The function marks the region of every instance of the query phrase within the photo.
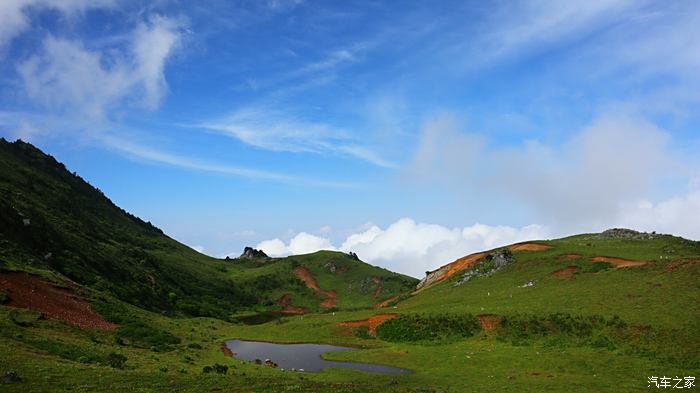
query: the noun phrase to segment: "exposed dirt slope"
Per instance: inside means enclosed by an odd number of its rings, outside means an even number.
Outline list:
[[[592,261],[597,262],[605,262],[613,264],[617,268],[635,267],[647,265],[651,261],[647,261],[633,260],[613,257],[599,256],[592,258]]]
[[[433,271],[428,273],[424,279],[419,282],[416,289],[419,291],[430,286],[447,279],[458,272],[469,267],[488,255],[490,252],[478,252],[480,253],[471,254],[456,260]]]
[[[547,250],[551,248],[551,246],[546,245],[538,243],[528,242],[523,243],[519,243],[508,246],[511,251],[542,251]]]
[[[37,276],[22,272],[12,272],[10,273],[0,273],[0,288],[10,296],[9,306],[29,309],[41,312],[44,317],[48,319],[59,320],[83,328],[108,329],[114,329],[119,326],[109,322],[92,310],[88,302],[70,290],[57,287]]]
[[[337,325],[347,327],[353,327],[353,328],[365,326],[368,327],[370,335],[375,336],[376,334],[376,328],[382,323],[387,320],[399,315],[395,313],[384,313],[372,316],[366,319],[360,320],[341,322]]]
[[[577,267],[572,265],[556,271],[552,273],[553,276],[561,278],[569,278],[573,276],[579,269],[578,265]]]
[[[400,295],[397,295],[392,297],[374,305],[374,308],[381,308],[385,307],[389,304],[395,301],[400,298]]]
[[[335,307],[337,303],[337,295],[336,291],[331,290],[331,291],[322,290],[318,285],[315,279],[310,271],[304,266],[299,266],[294,269],[295,275],[306,284],[307,287],[314,290],[318,294],[324,298],[321,302],[320,306],[328,308]]]

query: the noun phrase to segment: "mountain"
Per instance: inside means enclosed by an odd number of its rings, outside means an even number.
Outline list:
[[[30,144],[18,140],[12,143],[0,139],[0,269],[25,271],[46,276],[56,273],[65,281],[83,285],[98,293],[107,293],[123,301],[145,309],[170,313],[225,318],[230,314],[244,310],[317,310],[324,305],[328,308],[370,307],[372,303],[409,290],[416,283],[413,279],[370,266],[349,255],[327,252],[284,259],[265,259],[266,263],[259,263],[263,254],[249,252],[252,259],[224,260],[208,257],[170,238],[150,222],[146,222],[116,206],[102,192],[67,170],[64,165]],[[334,265],[338,266],[337,275],[323,269]],[[313,280],[318,280],[319,287],[313,290]]]

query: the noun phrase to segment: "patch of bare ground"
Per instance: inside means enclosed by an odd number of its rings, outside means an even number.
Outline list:
[[[482,314],[477,316],[481,327],[485,332],[489,332],[495,330],[502,322],[504,318],[501,316],[494,314]]]
[[[306,284],[307,287],[315,291],[319,295],[324,299],[320,302],[321,307],[330,308],[337,306],[337,295],[336,291],[331,290],[331,291],[322,290],[318,285],[315,279],[310,271],[304,266],[299,266],[294,269],[295,275]]]
[[[107,321],[90,307],[90,303],[71,290],[54,286],[38,276],[22,272],[0,273],[0,286],[10,299],[8,306],[29,309],[40,312],[46,319],[59,320],[82,328],[101,329],[108,330],[115,329],[119,326]]]
[[[592,257],[592,261],[597,262],[606,262],[615,265],[615,269],[644,266],[650,263],[650,261],[637,260],[633,260],[614,257],[598,256],[593,258]]]
[[[374,308],[381,308],[385,307],[389,304],[399,299],[400,295],[397,295],[392,297],[374,305]]]
[[[395,313],[383,313],[381,314],[377,314],[366,319],[360,320],[340,322],[337,326],[350,327],[355,328],[364,326],[368,328],[369,334],[376,337],[376,328],[382,323],[387,320],[399,315]]]
[[[578,266],[574,266],[572,265],[556,271],[552,273],[552,277],[553,276],[561,278],[569,278],[573,276],[576,272],[578,272],[580,268]]]
[[[558,260],[561,261],[575,259],[579,258],[582,256],[580,254],[572,253],[565,253],[567,254],[562,254],[557,257]]]
[[[684,267],[700,264],[700,260],[698,259],[683,259],[679,260],[676,260],[672,261],[666,266],[666,270],[667,272],[671,272],[675,269],[681,266],[686,266]]]
[[[526,242],[524,243],[519,243],[508,246],[511,251],[542,251],[547,250],[553,248],[550,246],[538,243],[530,242]]]

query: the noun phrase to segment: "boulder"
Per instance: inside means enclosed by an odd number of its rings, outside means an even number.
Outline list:
[[[254,248],[250,247],[245,247],[243,252],[239,257],[239,259],[253,259],[268,258],[268,256],[262,250],[258,250]]]

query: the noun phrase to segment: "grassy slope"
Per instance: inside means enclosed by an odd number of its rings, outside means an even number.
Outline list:
[[[230,391],[435,391],[467,392],[472,391],[648,391],[646,378],[651,375],[684,376],[700,374],[699,342],[696,333],[700,316],[698,309],[698,265],[680,266],[670,273],[665,270],[668,260],[657,261],[664,251],[675,258],[700,258],[697,244],[666,236],[652,241],[587,240],[582,236],[548,242],[554,249],[538,252],[515,252],[515,262],[492,276],[477,278],[455,289],[449,282],[428,289],[400,303],[389,311],[403,313],[496,313],[500,314],[568,312],[575,314],[618,314],[632,326],[649,325],[652,333],[639,340],[633,337],[616,337],[616,348],[604,348],[574,342],[556,335],[533,339],[516,344],[482,332],[470,338],[418,343],[395,343],[356,337],[351,329],[339,327],[339,322],[364,318],[379,312],[371,309],[287,317],[280,321],[253,326],[237,325],[210,319],[174,319],[136,310],[140,318],[183,339],[173,351],[162,353],[116,345],[111,332],[86,333],[56,322],[36,321],[28,327],[17,326],[1,313],[0,345],[13,350],[0,352],[0,369],[18,369],[28,382],[9,391],[26,391],[28,385],[38,391],[54,391],[73,385],[77,391],[104,391],[138,386],[142,391],[202,391],[217,387]],[[331,359],[379,362],[413,369],[417,373],[398,377],[363,373],[350,370],[326,370],[321,373],[292,374],[226,358],[219,350],[220,342],[232,338],[256,339],[283,342],[319,342],[356,346],[364,350],[328,354]],[[71,361],[57,361],[59,357],[32,345],[26,337],[35,336],[53,340],[60,339],[97,353],[119,352],[129,357],[126,371]],[[651,266],[579,274],[569,279],[551,278],[550,272],[572,264],[587,268],[593,266],[588,257],[601,255],[656,260]],[[202,366],[220,363],[237,367],[228,376],[202,375]],[[582,253],[582,258],[564,261],[557,259],[561,253]],[[538,279],[534,287],[518,287],[530,279]],[[189,343],[201,344],[202,349],[188,348]],[[673,358],[672,352],[685,353],[682,358]]]
[[[238,263],[220,260],[203,255],[166,236],[157,228],[126,212],[115,205],[105,196],[78,176],[67,171],[64,165],[29,144],[20,141],[9,143],[2,139],[0,145],[0,269],[23,270],[55,278],[57,273],[94,290],[111,294],[124,301],[151,310],[159,310],[171,313],[225,318],[231,313],[255,307],[261,298],[278,299],[284,291],[292,292],[294,302],[313,310],[318,309],[318,296],[294,276],[289,266],[295,263],[305,263],[317,275],[322,288],[339,292],[339,307],[363,307],[371,305],[371,299],[358,291],[347,291],[346,285],[375,275],[383,277],[387,281],[384,297],[408,290],[415,284],[413,279],[370,266],[341,253],[322,253],[279,260],[259,268],[257,263]],[[347,274],[330,277],[322,267],[330,261],[349,268]],[[30,225],[24,225],[23,219],[29,219]]]
[[[506,267],[491,277],[478,278],[456,288],[452,285],[459,275],[423,291],[402,303],[401,308],[407,311],[421,311],[425,310],[469,312],[475,314],[487,313],[508,314],[523,312],[544,314],[560,311],[578,314],[601,314],[607,316],[618,315],[630,323],[671,328],[700,324],[700,285],[698,281],[700,266],[682,266],[669,273],[665,269],[671,260],[686,258],[700,258],[700,244],[668,235],[649,240],[602,239],[590,240],[591,235],[580,235],[541,243],[553,246],[549,251],[518,251],[514,253],[516,262]],[[630,259],[653,261],[648,266],[600,271],[596,273],[585,273],[595,265],[590,259],[596,256],[611,256]],[[582,272],[569,279],[553,277],[551,273],[571,265],[580,266]],[[580,258],[563,260],[558,257],[567,253],[580,254]],[[519,287],[531,279],[538,280],[534,286],[525,288]]]
[[[323,290],[335,290],[337,294],[337,308],[343,309],[371,307],[380,301],[411,290],[417,283],[416,279],[367,264],[341,252],[321,251],[311,254],[292,256],[263,263],[253,262],[234,263],[241,269],[230,269],[232,279],[246,288],[257,287],[256,294],[274,302],[287,293],[291,298],[291,304],[313,310],[319,310],[319,304],[322,298],[318,296],[302,282],[295,278],[294,269],[300,266],[307,268],[316,280],[319,287]],[[374,296],[375,291],[381,285],[381,289],[376,298]],[[373,278],[379,279],[380,283],[374,283]],[[331,266],[335,267],[335,272],[331,271]]]
[[[25,383],[2,385],[2,391],[122,391],[153,392],[168,391],[199,392],[219,388],[225,391],[319,391],[338,392],[446,391],[457,392],[480,391],[648,391],[646,376],[700,375],[700,343],[696,334],[700,318],[700,265],[685,265],[667,273],[667,261],[684,258],[700,259],[699,244],[668,236],[642,241],[589,239],[589,234],[547,242],[555,248],[545,252],[514,252],[515,262],[490,277],[477,278],[455,289],[450,281],[431,287],[387,310],[392,312],[432,314],[453,313],[493,313],[508,316],[519,314],[540,315],[557,312],[587,315],[618,315],[629,324],[628,334],[638,328],[643,333],[611,336],[615,346],[601,347],[556,333],[513,342],[494,333],[478,332],[475,336],[431,342],[395,343],[356,337],[351,329],[337,326],[339,322],[365,318],[380,311],[369,309],[289,317],[257,326],[238,325],[207,318],[171,318],[127,305],[131,318],[172,334],[182,340],[164,352],[118,344],[116,332],[84,331],[54,321],[36,320],[36,315],[0,305],[0,370],[17,370]],[[365,347],[361,351],[330,353],[329,358],[384,363],[412,369],[417,373],[398,377],[335,369],[317,373],[293,374],[234,360],[222,355],[219,343],[232,337],[287,342],[320,342]],[[196,256],[167,238],[153,235],[149,225],[133,221],[143,229],[131,234],[145,243],[144,250],[163,264],[186,265],[190,260],[202,261],[211,277],[225,276],[219,270],[228,271],[229,278],[245,281],[291,269],[295,262],[309,266],[323,289],[335,289],[354,304],[368,301],[367,294],[344,292],[348,282],[333,283],[339,276],[324,273],[323,253],[280,260],[256,269]],[[42,257],[44,249],[14,247],[22,242],[3,232],[2,259],[7,265],[30,270],[52,268]],[[60,203],[41,199],[35,207],[30,193],[60,186],[53,183],[15,187],[7,186],[8,170],[0,170],[3,198],[29,212],[48,210],[43,204]],[[650,266],[585,273],[595,266],[589,257],[601,255],[654,261]],[[103,365],[104,358],[113,351],[129,357],[124,371]],[[218,362],[236,368],[226,376],[202,374],[202,368]],[[551,278],[550,273],[569,265],[580,265],[582,272],[569,279]],[[63,227],[64,214],[54,217],[47,215],[46,233]],[[102,224],[129,227],[128,216],[105,217]],[[113,242],[98,247],[110,257],[127,257],[117,252]],[[559,261],[559,254],[578,253],[582,258]],[[532,288],[518,287],[530,279],[539,280]],[[0,160],[12,159],[3,149]],[[85,225],[82,221],[64,225]],[[61,189],[51,191],[60,196]]]
[[[254,298],[234,284],[219,271],[221,262],[196,252],[164,235],[159,229],[120,209],[99,191],[66,170],[64,166],[31,145],[20,141],[9,143],[2,139],[0,145],[0,268],[30,271],[43,274],[58,272],[72,280],[100,291],[108,292],[127,302],[154,310],[175,310],[193,314],[217,315],[253,302]],[[30,225],[24,225],[23,219],[29,219]]]

